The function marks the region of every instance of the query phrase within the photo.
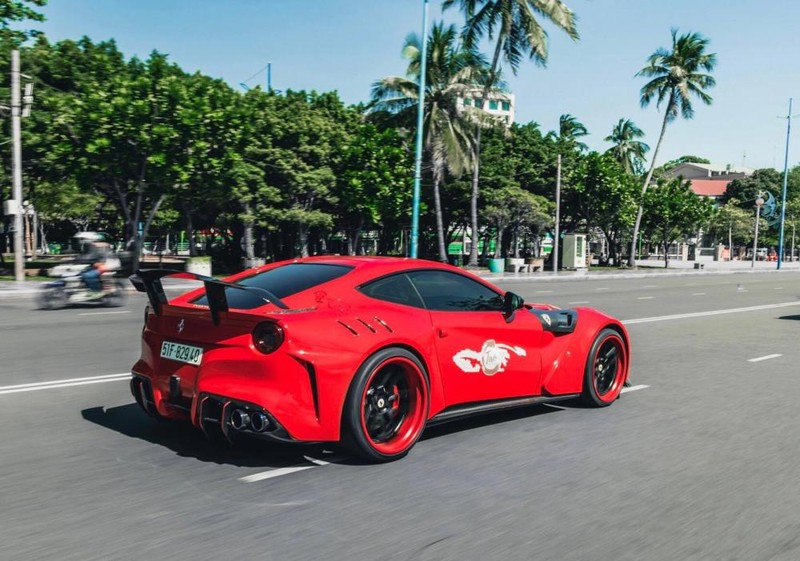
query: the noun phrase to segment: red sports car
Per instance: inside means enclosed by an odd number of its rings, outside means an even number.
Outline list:
[[[624,326],[617,320],[591,308],[561,309],[545,304],[527,304],[515,293],[505,292],[473,274],[449,265],[423,260],[383,257],[315,257],[284,261],[248,270],[223,280],[168,270],[141,270],[130,279],[148,298],[140,359],[133,366],[132,393],[141,407],[153,417],[183,420],[232,440],[239,434],[291,442],[341,442],[354,454],[371,461],[389,461],[405,456],[427,426],[471,414],[503,408],[579,397],[590,406],[608,406],[618,397],[629,374],[630,342]],[[160,279],[166,276],[200,279],[205,286],[168,301]]]

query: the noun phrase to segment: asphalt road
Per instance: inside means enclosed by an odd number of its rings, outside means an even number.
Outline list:
[[[600,307],[626,321],[634,347],[631,391],[606,410],[541,406],[431,428],[406,459],[387,465],[362,465],[320,447],[249,446],[236,450],[216,449],[193,429],[151,421],[132,404],[125,375],[138,355],[143,298],[134,294],[124,309],[81,308],[51,312],[35,310],[31,298],[1,299],[0,307],[0,560],[234,559],[291,560],[791,560],[800,559],[800,451],[795,400],[800,392],[800,272],[551,282],[502,282],[531,301]]]

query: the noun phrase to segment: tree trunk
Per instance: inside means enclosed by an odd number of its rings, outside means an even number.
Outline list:
[[[445,244],[444,228],[440,192],[440,184],[442,173],[441,166],[436,165],[433,174],[433,182],[434,198],[436,219],[439,260],[445,264],[447,261],[447,254]]]
[[[664,137],[670,113],[670,109],[674,104],[674,94],[670,94],[669,102],[666,107],[659,138],[653,154],[650,167],[643,184],[641,195],[643,199],[653,175],[657,157],[659,151]],[[643,200],[640,200],[633,232],[633,237],[631,243],[631,249],[628,261],[628,266],[635,267],[637,236],[638,237],[643,211]]]
[[[469,266],[474,267],[478,266],[478,252],[477,247],[478,225],[478,219],[477,206],[479,194],[480,153],[481,143],[481,129],[479,126],[476,133],[475,144],[473,150],[473,167],[472,190],[470,204],[470,217],[471,237],[472,241],[468,263]]]
[[[728,258],[729,262],[733,260],[733,256],[732,235],[732,224],[729,223],[728,242],[730,243],[728,244],[729,250],[729,256]]]
[[[497,229],[496,248],[495,246],[494,258],[501,258],[502,254],[503,232],[503,228],[498,221]]]
[[[358,255],[363,253],[359,251],[359,247],[363,230],[364,222],[363,217],[359,215],[359,220],[358,224],[355,228],[353,234],[353,242],[352,251],[351,255]]]
[[[309,257],[308,244],[308,227],[302,223],[298,223],[297,234],[298,232],[298,241],[300,248],[300,257]]]
[[[187,236],[189,247],[189,257],[196,257],[197,253],[195,241],[195,232],[193,224],[193,220],[192,215],[190,210],[186,209],[185,211],[186,221],[186,226]]]

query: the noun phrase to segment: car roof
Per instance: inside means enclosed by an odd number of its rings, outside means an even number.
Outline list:
[[[429,269],[438,269],[462,272],[461,270],[451,265],[429,260],[403,257],[381,256],[354,256],[326,255],[292,259],[272,264],[274,266],[278,266],[293,263],[311,263],[328,264],[352,267],[354,271],[349,275],[352,280],[354,276],[366,278],[372,278],[391,273],[424,268]]]

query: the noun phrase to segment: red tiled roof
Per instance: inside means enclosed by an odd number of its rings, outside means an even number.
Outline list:
[[[714,197],[718,197],[723,195],[731,181],[727,180],[695,179],[690,180],[692,191],[699,196]]]

